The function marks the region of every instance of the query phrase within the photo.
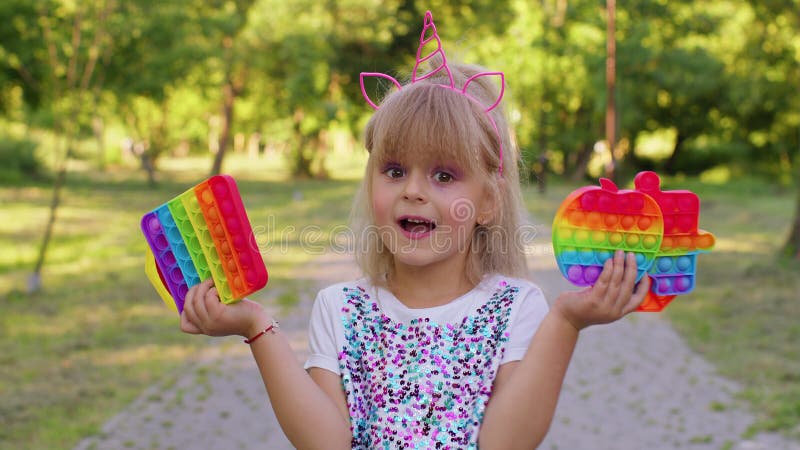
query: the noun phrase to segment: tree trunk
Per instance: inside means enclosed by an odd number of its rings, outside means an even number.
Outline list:
[[[62,189],[66,182],[67,166],[70,153],[71,141],[66,143],[66,149],[63,161],[58,171],[54,181],[53,192],[49,212],[49,217],[42,240],[35,266],[28,280],[27,293],[30,294],[40,291],[42,285],[41,278],[41,272],[45,263],[46,255],[56,222],[58,209],[60,205],[61,195]]]
[[[541,0],[542,18],[542,33],[541,46],[544,60],[542,65],[545,70],[542,71],[541,85],[542,93],[540,103],[538,110],[538,137],[537,142],[538,148],[536,149],[537,159],[529,169],[528,178],[529,182],[537,184],[539,192],[543,194],[545,186],[544,175],[540,169],[541,159],[546,154],[548,143],[546,131],[547,129],[548,116],[547,109],[543,107],[548,100],[549,95],[548,62],[550,52],[549,31],[549,25],[552,24],[546,0]]]
[[[147,176],[148,186],[152,188],[156,187],[157,182],[156,181],[155,173],[156,171],[155,166],[154,157],[149,151],[145,151],[140,154],[142,168],[145,170]]]
[[[259,133],[255,132],[250,134],[246,144],[248,159],[257,159],[261,152],[261,134]]]
[[[607,92],[606,105],[606,115],[605,126],[607,146],[611,157],[610,163],[606,165],[605,172],[605,176],[611,180],[615,180],[616,168],[616,162],[614,152],[616,145],[616,127],[617,120],[616,115],[615,94],[616,72],[616,51],[615,28],[615,16],[616,4],[615,0],[606,0],[607,18],[607,47],[606,70],[606,88]]]
[[[795,171],[795,183],[797,191],[796,196],[795,211],[790,233],[787,240],[782,249],[782,254],[787,257],[800,261],[800,159],[797,160]]]
[[[215,156],[212,168],[210,174],[212,176],[221,174],[222,165],[230,135],[234,112],[234,105],[236,94],[236,90],[230,78],[223,88],[223,113],[222,128],[219,139],[218,151]]]
[[[308,179],[313,177],[313,172],[311,167],[313,158],[311,158],[306,155],[307,151],[306,150],[312,139],[301,134],[297,149],[295,149],[295,154],[293,172],[294,177]]]
[[[97,147],[97,160],[98,170],[105,171],[106,162],[105,159],[105,148],[103,136],[104,134],[104,122],[101,116],[95,116],[92,120],[92,128]]]
[[[537,183],[539,192],[544,193],[546,188],[545,185],[545,176],[548,142],[546,133],[547,115],[544,108],[539,108],[539,121],[538,152],[537,160],[529,174],[529,181]],[[548,93],[548,85],[545,78],[543,82],[543,92],[542,99],[546,100]]]
[[[664,172],[667,174],[674,174],[676,170],[676,164],[678,160],[679,155],[683,149],[685,141],[687,140],[687,136],[686,136],[678,129],[675,145],[672,153],[665,163],[664,166]]]
[[[313,154],[311,164],[315,164],[317,168],[313,175],[315,179],[326,180],[330,178],[329,174],[325,166],[325,162],[327,158],[328,151],[330,147],[329,136],[328,132],[325,130],[321,130],[317,136],[314,147],[316,150],[314,156]]]
[[[571,179],[575,181],[581,180],[585,177],[588,164],[591,158],[594,149],[592,144],[585,144],[579,151],[576,161],[575,167],[573,173],[572,171]]]

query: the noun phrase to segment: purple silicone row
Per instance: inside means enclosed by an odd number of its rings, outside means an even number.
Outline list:
[[[167,267],[162,273],[166,286],[176,303],[179,313],[183,310],[184,299],[188,289],[184,276],[180,268],[159,220],[156,213],[153,210],[144,216],[142,220],[142,229],[148,243],[153,251],[156,260],[164,265],[160,267]]]

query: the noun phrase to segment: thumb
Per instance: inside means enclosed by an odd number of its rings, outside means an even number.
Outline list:
[[[187,318],[186,314],[181,314],[180,319],[180,328],[184,333],[191,334],[201,334],[202,330],[194,324]]]

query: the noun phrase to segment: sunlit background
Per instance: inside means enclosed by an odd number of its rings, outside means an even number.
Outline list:
[[[800,1],[637,1],[615,2],[552,0],[395,1],[151,0],[5,0],[0,3],[0,395],[0,448],[68,448],[92,433],[147,386],[171,376],[208,342],[183,336],[141,271],[145,244],[137,225],[142,214],[215,172],[235,175],[255,227],[272,221],[286,249],[265,253],[271,283],[259,299],[290,307],[309,292],[300,268],[314,256],[302,250],[300,230],[309,223],[321,227],[323,238],[345,222],[366,157],[359,138],[371,111],[360,94],[359,72],[385,72],[402,79],[411,73],[425,9],[432,10],[449,59],[505,72],[508,88],[505,107],[522,153],[526,201],[536,224],[549,224],[561,200],[572,190],[607,175],[626,187],[639,170],[657,170],[668,189],[692,189],[703,199],[700,226],[717,234],[716,251],[701,258],[698,287],[689,300],[671,305],[664,314],[699,353],[741,384],[758,418],[753,431],[772,430],[800,437],[800,218]]]

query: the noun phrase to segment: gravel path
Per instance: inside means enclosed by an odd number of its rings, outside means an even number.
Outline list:
[[[587,329],[582,335],[567,377],[550,434],[539,449],[546,450],[673,450],[800,450],[800,444],[772,434],[743,438],[754,417],[734,397],[740,387],[715,373],[714,368],[691,350],[659,314],[633,314],[614,325]],[[284,437],[268,404],[268,398],[248,349],[237,338],[209,339],[210,346],[198,361],[187,366],[180,377],[148,390],[104,426],[100,435],[85,438],[75,449],[189,449],[200,450],[257,449],[281,450],[293,448]],[[326,255],[317,259],[307,270],[310,285],[317,287],[356,277],[357,271],[346,256]],[[562,290],[571,288],[558,273],[548,245],[535,248],[531,259],[532,277],[552,300]],[[313,297],[305,295],[296,311],[281,321],[282,329],[289,337],[299,361],[304,361],[307,349],[306,324]]]

